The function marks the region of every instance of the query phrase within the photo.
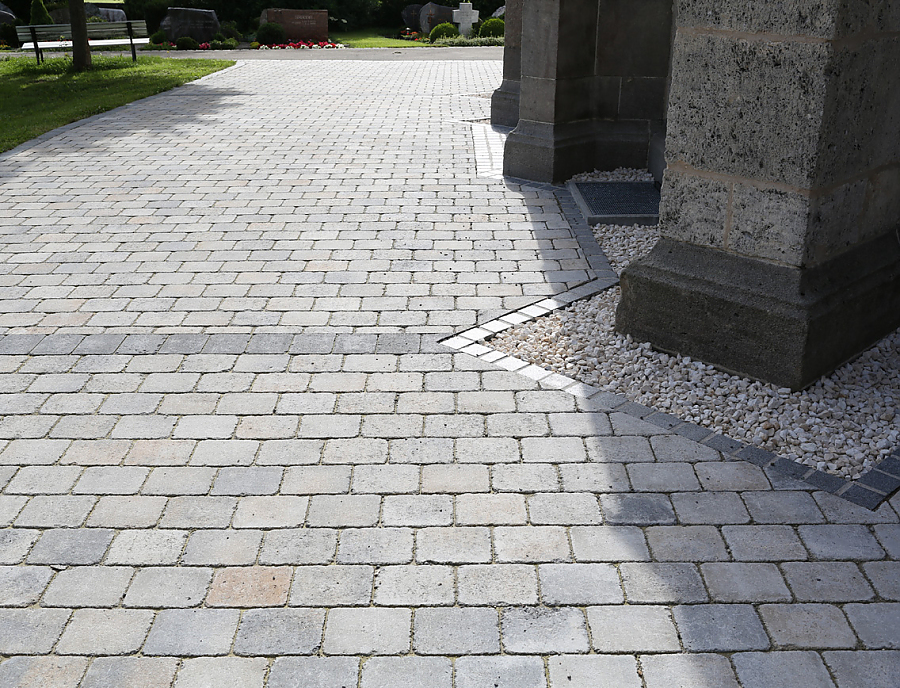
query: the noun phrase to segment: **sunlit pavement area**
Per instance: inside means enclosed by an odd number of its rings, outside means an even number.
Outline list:
[[[0,686],[363,688],[779,688],[897,688],[900,674],[900,496],[873,512],[611,408],[605,395],[566,391],[440,343],[455,333],[571,290],[597,277],[551,189],[501,178],[489,126],[490,94],[502,79],[500,61],[360,61],[250,61],[187,86],[50,133],[0,158]]]

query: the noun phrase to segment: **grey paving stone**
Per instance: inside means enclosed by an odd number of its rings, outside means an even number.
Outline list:
[[[789,526],[774,525],[762,526],[749,525],[751,526],[724,526],[721,530],[735,559],[746,561],[775,561],[806,560],[808,555],[794,529]]]
[[[425,465],[422,469],[422,493],[447,493],[452,494],[485,492],[489,491],[490,476],[487,466],[454,464],[450,465],[436,464],[438,465]]]
[[[773,652],[767,653],[751,652],[734,654],[733,661],[738,677],[744,688],[786,688],[801,685],[811,688],[833,688],[833,684],[820,657],[812,652],[798,652]]]
[[[845,602],[870,600],[874,595],[872,589],[860,571],[857,564],[849,562],[791,562],[783,565],[782,570],[797,600],[815,602]]]
[[[24,466],[19,470],[6,487],[5,494],[66,494],[75,483],[83,469],[75,466]],[[12,471],[16,470],[11,466]]]
[[[39,688],[46,686],[56,688],[77,688],[88,666],[88,659],[76,657],[58,657],[53,655],[40,657],[25,656],[11,657],[0,665],[0,685],[6,686],[10,688]]]
[[[337,556],[338,563],[346,563],[399,564],[408,563],[412,560],[413,552],[413,534],[410,529],[402,528],[354,528],[343,531],[340,540]]]
[[[134,570],[129,567],[105,566],[79,566],[60,571],[47,588],[42,599],[42,605],[49,607],[113,607],[119,604],[134,574]]]
[[[323,609],[251,609],[244,612],[235,642],[234,651],[237,655],[255,656],[304,655],[314,654],[320,647],[324,625],[325,613]]]
[[[727,524],[742,524],[750,522],[750,517],[738,494],[731,492],[695,492],[691,493],[676,493],[671,495],[672,502],[680,523],[685,524],[709,524],[718,525]],[[707,466],[713,464],[703,464]]]
[[[417,654],[430,655],[460,655],[497,653],[500,649],[500,635],[498,614],[496,610],[488,608],[457,608],[444,609],[436,608],[423,608],[416,611],[414,630],[414,650]]]
[[[856,646],[857,641],[840,608],[831,605],[815,604],[772,605],[759,606],[759,612],[776,647],[783,649],[832,649],[851,648]]]
[[[42,532],[38,530],[14,529],[5,529],[0,531],[0,565],[11,565],[21,563],[25,558],[32,545],[36,542]]]
[[[745,492],[742,496],[754,520],[760,524],[812,524],[824,522],[824,518],[816,503],[808,493],[797,491],[770,491],[768,492]]]
[[[295,688],[299,686],[306,688],[353,688],[358,684],[359,660],[351,657],[278,657],[273,664],[268,679],[268,688]]]
[[[86,523],[87,527],[128,528],[139,528],[152,527],[159,521],[167,502],[166,497],[134,496],[106,496],[100,498]]]
[[[420,657],[404,657],[400,658],[382,657],[375,657],[365,663],[362,674],[361,686],[365,688],[414,688],[424,685],[433,686],[437,688],[450,688],[452,681],[452,666],[449,659]]]
[[[550,688],[633,688],[638,688],[642,685],[633,657],[609,655],[562,655],[551,657],[548,661]]]
[[[212,577],[212,571],[206,568],[158,567],[140,569],[136,574],[123,601],[124,607],[163,608],[193,607],[199,605],[204,599]]]
[[[876,591],[883,600],[900,601],[900,562],[888,561],[881,562],[872,562],[863,564],[863,569],[866,575],[874,586]]]
[[[785,602],[791,600],[791,595],[778,569],[774,564],[754,563],[704,563],[700,568],[713,600],[720,602]]]
[[[877,525],[873,526],[873,531],[881,544],[891,558],[900,559],[900,525],[894,524],[888,525]]]
[[[374,495],[316,495],[311,498],[308,519],[309,525],[315,527],[354,527],[375,526],[378,520],[381,502],[381,497]]]
[[[497,561],[519,563],[554,562],[571,561],[568,537],[564,528],[556,526],[514,526],[512,527],[498,527],[494,529],[494,547]]]
[[[583,440],[579,437],[524,437],[521,443],[523,460],[527,462],[544,463],[559,463],[582,462],[588,460]]]
[[[375,576],[374,599],[375,604],[390,606],[410,606],[425,605],[429,606],[452,605],[455,599],[453,570],[450,566],[406,565],[402,566],[388,566],[380,568]]]
[[[192,565],[223,566],[250,565],[256,561],[263,535],[262,531],[236,530],[198,530],[191,535],[181,559],[182,564]]]
[[[683,654],[679,655],[642,655],[640,658],[643,675],[647,688],[696,688],[700,686],[707,686],[719,688],[738,688],[738,684],[728,659],[720,655],[708,654]]]
[[[40,597],[54,573],[50,567],[24,566],[0,566],[0,607],[27,607],[33,605]]]
[[[337,546],[337,531],[328,529],[280,529],[267,532],[259,559],[261,564],[324,564],[334,560]]]
[[[628,465],[627,467],[632,486],[637,492],[682,492],[701,489],[691,464],[683,463],[638,463]]]
[[[454,440],[449,438],[442,438],[424,437],[426,438],[394,439],[389,442],[389,454],[391,463],[436,464],[452,463],[454,456]]]
[[[462,657],[455,662],[456,674],[456,688],[482,688],[487,685],[496,688],[546,688],[546,681],[543,663],[539,657],[486,656],[482,657]]]
[[[434,526],[447,526],[452,524],[453,518],[453,505],[452,498],[447,495],[410,495],[394,496],[384,496],[382,507],[381,520],[384,526],[409,526],[413,527]]]
[[[53,529],[46,530],[28,555],[27,561],[32,564],[85,565],[96,564],[100,562],[107,550],[113,537],[113,532],[106,529]]]
[[[268,529],[273,528],[296,527],[303,524],[307,514],[308,498],[292,496],[248,496],[240,499],[232,521],[232,527],[237,528]]]
[[[643,532],[636,526],[586,526],[570,528],[570,536],[576,561],[585,562],[645,561],[651,559]]]
[[[832,523],[861,524],[897,523],[898,515],[891,509],[889,504],[885,503],[874,511],[851,503],[845,499],[823,492],[816,492],[813,496],[828,521]]]
[[[585,438],[585,446],[587,450],[589,460],[593,462],[612,463],[654,462],[655,458],[648,440],[644,437],[625,436],[623,437],[593,437]]]
[[[718,530],[712,526],[657,526],[647,528],[646,534],[649,545],[654,558],[663,561],[720,561],[730,559]]]
[[[614,604],[624,602],[624,596],[615,567],[608,564],[544,564],[538,567],[541,596],[546,605],[572,605],[576,606]]]
[[[505,609],[501,621],[503,644],[506,651],[515,654],[548,654],[585,652],[589,650],[589,643],[584,614],[580,609],[570,607],[548,608],[543,606]]]
[[[416,532],[416,560],[420,563],[485,563],[491,561],[492,557],[490,529],[483,527],[468,527],[464,528],[451,527],[447,528],[422,528]]]
[[[667,496],[660,494],[608,494],[599,496],[602,511],[605,522],[612,525],[631,525],[640,526],[675,523],[675,514]]]
[[[686,563],[622,563],[620,569],[625,590],[629,603],[685,604],[709,601],[709,597],[695,565]]]
[[[227,467],[220,470],[211,491],[212,495],[232,495],[236,496],[255,495],[271,495],[279,491],[283,473],[282,468],[270,467]]]
[[[798,527],[800,536],[811,555],[819,560],[840,560],[849,559],[856,560],[879,559],[884,557],[884,551],[877,541],[866,527],[862,525],[814,525]]]
[[[205,657],[186,660],[182,665],[175,683],[176,688],[201,688],[212,685],[226,685],[230,683],[248,688],[262,688],[268,668],[268,663],[265,658],[256,658],[220,657],[212,658]]]
[[[871,604],[849,604],[844,607],[845,612],[860,639],[867,649],[900,649],[900,603],[875,603]]]
[[[854,686],[864,686],[868,688],[890,688],[896,685],[896,678],[900,669],[900,651],[833,651],[823,653],[824,659],[831,671],[839,688],[850,688]]]
[[[238,623],[240,610],[220,609],[164,609],[158,613],[151,628],[143,649],[144,655],[185,656],[221,656],[229,653]]]
[[[35,528],[75,528],[82,525],[96,502],[96,498],[91,496],[47,496],[39,495],[30,499],[23,509],[24,498],[17,502],[17,507],[13,512],[12,517],[18,512],[15,522],[16,527]]]
[[[593,647],[599,653],[672,652],[676,652],[680,650],[677,632],[668,609],[660,606],[630,606],[614,605],[589,607],[587,612]]]
[[[611,492],[624,492],[629,491],[630,487],[625,467],[620,464],[567,464],[559,466],[563,490],[567,492],[579,492],[583,491],[596,493]]]
[[[537,603],[537,576],[533,566],[521,564],[494,564],[490,565],[469,565],[459,567],[457,574],[458,601],[460,605],[471,606],[527,605]]]
[[[56,647],[57,654],[98,655],[118,655],[135,653],[141,647],[153,620],[154,613],[148,610],[100,609],[80,609],[75,611]]]
[[[585,525],[598,524],[603,521],[595,495],[587,493],[569,493],[563,494],[546,493],[532,495],[527,499],[529,519],[533,525]]]
[[[178,659],[169,657],[97,657],[91,664],[82,684],[82,688],[104,688],[108,686],[115,686],[123,688],[153,688],[171,684],[178,666]]]
[[[409,653],[411,638],[411,613],[409,609],[369,607],[371,608],[341,608],[330,610],[326,624],[323,647],[324,653],[329,655],[358,654],[379,654],[396,655]]]
[[[119,532],[110,548],[104,563],[108,565],[144,566],[153,565],[174,565],[178,561],[187,537],[187,532],[175,530],[136,530]]]
[[[524,496],[517,494],[464,494],[458,496],[456,500],[456,521],[458,525],[524,525],[526,521],[526,509]]]
[[[160,523],[160,527],[188,529],[197,528],[225,528],[229,526],[238,504],[238,499],[231,497],[188,496],[190,497],[174,497],[169,500]]]
[[[750,463],[742,461],[734,461],[732,462],[711,462],[696,464],[695,470],[704,489],[715,491],[756,491],[769,489],[770,485],[765,473],[761,468]]]
[[[710,604],[708,605],[687,605],[675,607],[673,612],[685,649],[697,652],[732,652],[769,649],[770,642],[753,606],[737,604]]]
[[[71,612],[64,609],[0,609],[0,654],[6,655],[27,654],[48,654],[59,637]]]
[[[340,565],[336,566],[308,566],[298,567],[295,573],[289,605],[306,607],[366,605],[371,601],[374,575],[374,568],[369,565],[355,565],[349,566]]]

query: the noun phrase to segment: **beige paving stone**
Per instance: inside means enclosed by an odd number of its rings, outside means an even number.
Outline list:
[[[206,601],[209,607],[263,607],[280,606],[286,603],[291,582],[292,570],[288,567],[271,567],[256,566],[252,567],[231,567],[216,570]]]

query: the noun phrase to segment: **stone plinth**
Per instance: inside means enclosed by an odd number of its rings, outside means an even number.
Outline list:
[[[521,87],[518,127],[507,140],[505,170],[508,175],[547,182],[561,182],[578,172],[624,166],[647,168],[651,134],[665,116],[671,37],[672,0],[528,0],[523,11]]]
[[[766,4],[753,5],[754,12],[737,0],[680,0],[668,121],[667,162],[661,205],[662,240],[649,255],[624,270],[617,328],[661,349],[695,357],[727,369],[795,389],[805,387],[900,325],[900,155],[900,14],[837,0],[817,3],[815,12],[784,12]]]
[[[270,8],[262,12],[260,19],[260,24],[269,23],[276,23],[282,26],[285,31],[287,40],[293,42],[301,41],[318,43],[328,41],[328,10],[301,10]]]
[[[520,83],[521,75],[522,0],[509,0],[505,7],[505,15],[503,71],[503,80],[500,86],[493,94],[491,105],[491,121],[493,125],[514,127],[518,124],[519,116]]]

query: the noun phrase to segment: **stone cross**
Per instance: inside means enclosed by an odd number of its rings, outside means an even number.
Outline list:
[[[471,36],[473,24],[479,20],[479,11],[473,10],[471,2],[461,2],[458,10],[453,10],[453,22],[459,25],[460,34],[467,37]]]

